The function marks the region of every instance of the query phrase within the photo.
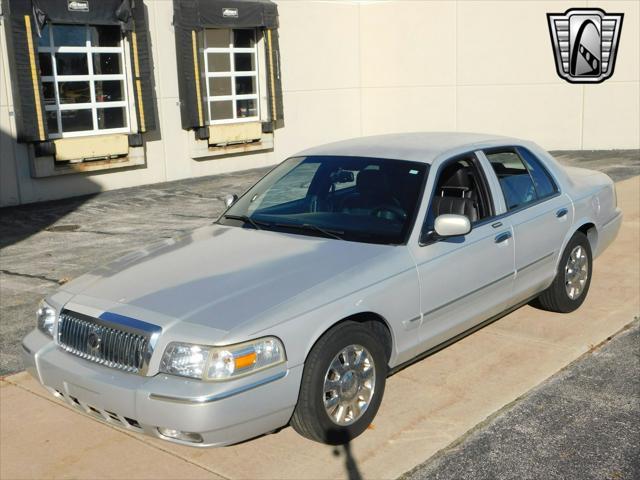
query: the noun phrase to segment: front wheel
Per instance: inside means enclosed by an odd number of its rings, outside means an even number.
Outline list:
[[[331,329],[320,338],[309,354],[306,360],[298,402],[291,421],[292,427],[300,434],[312,440],[333,445],[346,443],[361,434],[368,427],[375,416],[380,405],[384,390],[387,373],[387,360],[384,348],[375,332],[356,322],[345,322]]]
[[[576,232],[568,243],[561,257],[557,274],[552,285],[539,296],[534,303],[546,310],[562,313],[568,313],[577,309],[585,301],[590,285],[592,273],[592,254],[588,238],[581,232]]]

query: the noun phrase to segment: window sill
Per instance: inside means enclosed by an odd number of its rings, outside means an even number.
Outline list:
[[[202,160],[246,154],[257,153],[263,151],[269,151],[273,150],[274,144],[274,137],[272,133],[262,133],[260,140],[244,143],[231,143],[227,145],[210,145],[208,140],[191,140],[190,149],[190,155],[193,160]]]
[[[53,177],[63,175],[125,168],[144,165],[146,164],[144,147],[128,147],[125,153],[119,152],[110,157],[95,158],[90,160],[84,159],[81,152],[78,153],[78,158],[65,162],[57,160],[52,156],[36,156],[33,146],[29,147],[30,170],[32,178],[40,178]]]

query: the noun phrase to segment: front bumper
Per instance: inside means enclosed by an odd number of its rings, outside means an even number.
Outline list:
[[[114,370],[77,357],[62,350],[49,337],[34,329],[23,341],[23,358],[26,368],[50,393],[83,412],[109,424],[190,446],[220,446],[234,444],[280,428],[288,423],[296,404],[302,373],[302,365],[288,369],[284,364],[251,376],[223,382],[205,382],[163,374],[148,377]],[[201,434],[202,443],[190,443],[162,436],[158,431],[160,427]]]

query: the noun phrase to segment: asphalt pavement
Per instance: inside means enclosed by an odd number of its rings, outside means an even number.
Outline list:
[[[506,406],[451,445],[403,476],[400,480],[529,479],[612,479],[640,479],[640,322],[636,320],[611,340],[583,356],[512,404]]]

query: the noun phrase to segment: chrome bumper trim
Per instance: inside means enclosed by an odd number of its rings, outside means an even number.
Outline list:
[[[288,373],[288,370],[276,374],[246,385],[222,393],[193,398],[177,397],[151,393],[149,396],[150,399],[183,404],[203,404],[210,403],[224,399],[275,381],[285,377]]]

